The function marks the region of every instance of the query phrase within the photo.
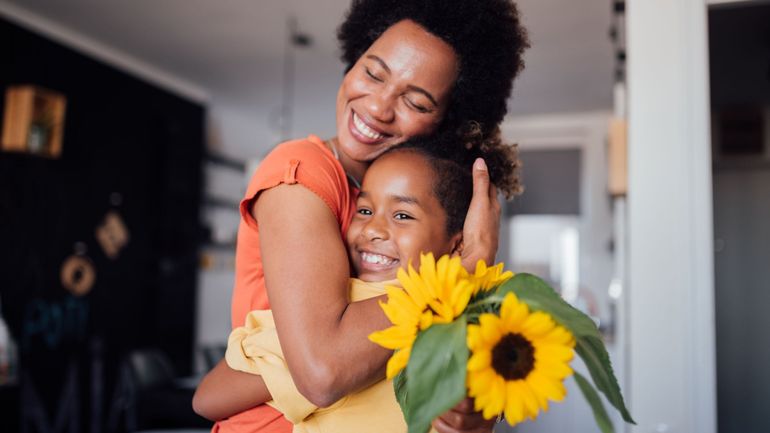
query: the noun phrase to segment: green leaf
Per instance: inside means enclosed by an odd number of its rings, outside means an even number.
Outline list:
[[[407,378],[406,373],[406,369],[402,369],[393,379],[393,383],[395,395],[404,415],[405,419],[408,419],[408,407],[406,403],[407,401],[407,389],[406,384]]]
[[[406,392],[409,398],[404,401],[404,413],[409,433],[426,433],[434,419],[460,402],[466,396],[466,371],[469,351],[466,344],[467,322],[464,315],[457,318],[454,322],[447,324],[436,324],[419,334],[413,346],[406,369]]]
[[[522,301],[529,305],[530,309],[537,311],[542,311],[552,316],[557,322],[571,331],[576,341],[576,352],[582,358],[588,369],[595,385],[607,398],[610,403],[619,411],[626,422],[635,424],[625,404],[607,352],[600,333],[595,324],[589,317],[566,302],[547,284],[539,278],[531,274],[521,273],[499,287],[497,293],[503,296],[509,292],[513,292]]]
[[[574,377],[577,384],[591,408],[593,412],[595,420],[602,433],[614,433],[614,428],[610,419],[606,411],[599,395],[589,381],[577,372],[574,372]]]

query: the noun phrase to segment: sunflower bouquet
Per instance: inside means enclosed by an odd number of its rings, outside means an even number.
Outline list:
[[[393,326],[370,335],[372,341],[395,352],[387,364],[387,377],[393,380],[395,392],[410,433],[425,433],[434,419],[457,404],[467,395],[474,398],[475,407],[487,419],[503,416],[511,426],[528,419],[534,420],[540,412],[548,410],[549,401],[561,401],[567,395],[563,380],[572,375],[591,408],[600,430],[605,433],[613,431],[613,426],[596,389],[619,411],[626,422],[634,423],[626,407],[598,329],[590,318],[567,303],[546,283],[533,275],[503,271],[502,264],[490,267],[480,260],[472,275],[463,268],[460,258],[445,256],[436,261],[432,254],[422,255],[418,273],[410,264],[407,270],[399,270],[398,279],[402,287],[387,286],[387,301],[380,304]],[[581,357],[590,373],[591,382],[569,366],[575,352]]]

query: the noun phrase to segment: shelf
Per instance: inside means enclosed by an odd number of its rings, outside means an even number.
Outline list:
[[[62,150],[62,144],[66,99],[62,94],[31,85],[9,86],[6,91],[2,141],[0,147],[3,151],[12,152],[20,152],[53,158],[58,158]]]

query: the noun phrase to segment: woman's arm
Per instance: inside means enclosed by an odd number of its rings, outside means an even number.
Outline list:
[[[473,168],[473,195],[463,228],[463,246],[461,255],[463,266],[470,271],[474,272],[477,260],[484,260],[489,264],[494,263],[498,247],[501,207],[495,187],[490,181],[487,167],[482,158],[478,158],[475,162]]]
[[[196,390],[192,403],[194,411],[199,415],[212,421],[221,420],[271,400],[271,396],[261,376],[255,375],[234,370],[228,367],[223,359],[204,377]]]
[[[263,192],[253,207],[253,214],[260,227],[260,246],[267,290],[284,356],[298,390],[311,402],[321,407],[329,406],[343,396],[365,387],[383,378],[386,361],[392,353],[370,342],[366,337],[372,332],[386,328],[389,324],[378,304],[379,297],[351,304],[348,297],[349,263],[337,220],[328,207],[318,196],[303,186],[283,184]]]
[[[386,360],[392,353],[368,342],[366,335],[389,325],[375,299],[348,304],[348,285],[349,273],[347,254],[339,233],[339,225],[326,205],[315,194],[298,185],[282,185],[262,193],[251,212],[260,225],[261,246],[269,296],[290,370],[299,390],[312,402],[320,406],[329,405],[343,396],[382,378]],[[207,377],[197,391],[194,404],[198,413],[210,419],[221,419],[271,399],[268,394],[259,394],[265,383],[257,376],[256,383],[221,363]],[[500,207],[494,187],[490,185],[486,168],[474,170],[474,196],[466,223],[466,247],[463,255],[466,266],[473,269],[478,258],[492,261],[496,251]],[[440,432],[491,430],[477,414],[451,410],[435,425]],[[476,236],[479,230],[485,230],[484,234]]]

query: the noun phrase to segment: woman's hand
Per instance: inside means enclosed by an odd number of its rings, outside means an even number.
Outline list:
[[[475,162],[473,168],[473,195],[463,229],[463,246],[461,256],[464,267],[472,272],[478,260],[485,260],[489,265],[494,262],[498,247],[501,206],[497,196],[497,189],[490,181],[488,169],[483,159],[479,158]]]
[[[432,426],[440,433],[485,433],[492,432],[495,424],[495,420],[485,420],[480,412],[473,411],[473,399],[467,398],[432,422]]]

